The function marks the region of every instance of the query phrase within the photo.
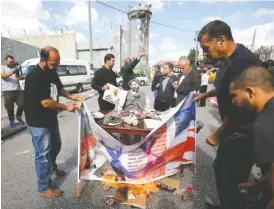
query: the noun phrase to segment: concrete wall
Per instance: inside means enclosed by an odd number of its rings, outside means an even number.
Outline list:
[[[93,50],[93,66],[94,68],[98,68],[102,67],[103,64],[104,66],[104,57],[108,52],[110,50],[106,49],[102,49],[98,50]],[[77,53],[78,59],[83,60],[90,62],[90,51],[88,50],[81,50],[79,51],[78,49]]]
[[[3,37],[1,37],[1,65],[5,65],[5,57],[8,55],[12,55],[19,64],[20,62],[20,64],[29,59],[38,57],[38,53],[40,49],[37,47],[33,46],[23,43],[7,38]]]
[[[55,34],[46,36],[26,37],[22,37],[17,39],[18,41],[31,45],[41,48],[42,48],[48,45],[55,47],[59,50],[62,59],[63,58],[75,59],[77,58],[76,41],[76,33],[72,32],[71,33]]]

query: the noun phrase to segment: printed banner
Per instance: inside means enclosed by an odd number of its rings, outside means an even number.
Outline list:
[[[80,131],[79,135],[80,157],[79,167],[80,179],[90,180],[115,181],[119,183],[142,184],[151,182],[172,175],[176,174],[179,170],[181,164],[195,163],[195,132],[196,128],[195,124],[196,112],[195,105],[193,101],[195,94],[191,93],[188,97],[166,115],[159,126],[155,128],[146,136],[141,138],[136,144],[130,145],[125,145],[121,143],[108,133],[96,123],[84,102],[80,111]]]

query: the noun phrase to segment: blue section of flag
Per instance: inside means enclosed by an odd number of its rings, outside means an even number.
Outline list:
[[[193,101],[195,95],[193,94],[189,94],[185,101],[181,106],[181,107],[176,113],[174,116],[175,124],[176,128],[175,137],[176,137],[189,126],[189,123],[193,120],[195,120],[195,103],[191,101]]]

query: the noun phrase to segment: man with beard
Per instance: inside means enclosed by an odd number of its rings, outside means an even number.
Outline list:
[[[258,208],[264,209],[262,208],[274,209],[274,199],[273,195],[274,187],[274,130],[274,75],[270,70],[259,66],[252,66],[241,73],[230,85],[230,92],[232,96],[232,102],[239,107],[245,107],[257,112],[257,115],[253,123],[252,131],[253,145],[255,156],[256,165],[259,166],[263,175],[262,179],[257,179],[253,182],[244,182],[239,185],[239,189],[246,189],[250,192],[258,190],[264,190],[263,200]]]
[[[113,85],[117,87],[117,82],[116,80],[117,76],[113,70],[114,69],[112,69],[115,64],[115,58],[113,54],[107,54],[106,56],[105,54],[104,61],[105,65],[101,68],[96,71],[94,76],[92,84],[92,88],[98,91],[99,94],[98,101],[101,113],[102,112],[109,111],[114,109],[115,107],[115,105],[111,103],[104,100],[103,99],[104,92],[109,89],[109,86],[106,84],[108,83]]]
[[[35,167],[37,175],[38,193],[39,191],[44,198],[57,198],[61,196],[63,192],[53,187],[52,182],[51,175],[58,176],[63,176],[66,174],[62,171],[57,169],[56,159],[61,149],[61,141],[58,123],[57,114],[57,110],[64,110],[69,112],[73,112],[78,108],[74,105],[66,105],[58,102],[58,94],[74,101],[80,101],[81,97],[78,95],[72,95],[63,89],[63,86],[56,71],[60,61],[60,56],[58,50],[52,47],[48,46],[41,50],[39,64],[27,75],[25,84],[24,97],[25,104],[24,104],[26,120],[28,127],[28,131],[32,137],[32,142],[34,147],[35,157]]]
[[[9,55],[5,57],[6,65],[1,67],[2,90],[4,99],[5,107],[7,111],[10,123],[10,127],[13,128],[15,127],[14,107],[14,103],[16,103],[18,107],[16,114],[16,118],[21,124],[25,124],[22,118],[23,110],[23,97],[22,92],[20,88],[18,80],[22,80],[26,79],[24,77],[19,75],[19,69],[15,69],[14,66],[14,62],[15,64],[14,58],[10,55]]]
[[[130,58],[128,58],[125,60],[125,64],[122,68],[121,71],[123,75],[123,89],[127,91],[131,89],[130,88],[128,84],[129,82],[130,81],[135,78],[135,76],[133,70],[140,61],[142,57],[146,55],[146,53],[145,52],[141,52],[139,57],[135,58],[134,57],[132,61]]]
[[[241,73],[245,69],[253,65],[261,63],[253,53],[241,44],[235,44],[230,27],[224,22],[219,20],[215,20],[204,26],[199,32],[198,39],[204,55],[213,60],[223,60],[224,63],[217,73],[215,83],[215,89],[205,93],[198,94],[194,101],[196,101],[210,97],[217,96],[219,112],[223,122],[214,134],[207,138],[206,142],[212,146],[219,145],[214,163],[215,176],[218,195],[221,205],[212,205],[207,202],[207,208],[243,209],[246,202],[244,196],[240,194],[237,188],[240,182],[246,182],[254,163],[253,161],[252,142],[248,133],[250,123],[254,117],[254,112],[242,108],[238,108],[232,104],[231,96],[229,93],[229,86],[233,78]]]
[[[129,111],[136,111],[140,113],[142,113],[145,111],[149,111],[150,109],[150,104],[149,100],[146,96],[144,92],[139,90],[140,85],[138,80],[134,79],[129,82],[130,90],[127,95],[127,96],[123,109]]]

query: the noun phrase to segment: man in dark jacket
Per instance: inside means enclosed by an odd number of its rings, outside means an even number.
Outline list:
[[[123,89],[127,91],[131,89],[130,88],[128,84],[129,82],[130,81],[135,78],[135,76],[133,70],[140,61],[142,57],[146,55],[146,53],[145,52],[141,52],[139,57],[135,58],[134,57],[132,62],[131,59],[127,58],[125,61],[125,64],[121,69],[123,80],[123,86],[122,84]]]
[[[92,83],[92,88],[98,91],[99,95],[98,101],[100,109],[100,111],[104,111],[113,110],[115,107],[115,105],[104,100],[103,99],[104,92],[109,89],[108,83],[113,85],[116,86],[117,86],[117,82],[116,80],[117,76],[113,70],[112,69],[115,63],[115,59],[114,55],[110,54],[106,54],[108,55],[105,55],[104,60],[105,65],[101,68],[96,71]]]
[[[156,86],[157,90],[158,88],[158,93],[154,103],[154,107],[156,111],[165,111],[169,109],[172,106],[174,93],[175,90],[174,85],[177,80],[177,77],[174,75],[172,75],[173,64],[171,63],[166,63],[163,68],[164,68],[164,75]]]
[[[160,66],[158,65],[154,68],[156,68],[155,70],[155,74],[153,79],[151,89],[154,93],[154,98],[158,97],[157,96],[158,91],[156,87],[156,86],[159,82],[160,80],[163,76],[163,74],[160,70]]]
[[[201,74],[197,71],[195,69],[191,69],[189,59],[185,58],[180,60],[179,61],[178,65],[182,72],[178,79],[179,80],[177,84],[178,85],[173,86],[176,88],[175,98],[176,96],[176,106],[190,93],[195,90],[197,90],[200,88],[201,84]]]

